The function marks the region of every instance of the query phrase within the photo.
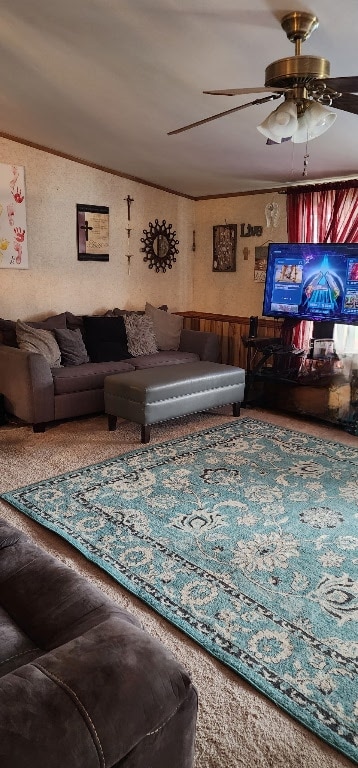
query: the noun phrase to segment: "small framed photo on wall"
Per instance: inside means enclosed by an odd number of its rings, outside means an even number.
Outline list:
[[[260,282],[265,283],[267,266],[268,252],[268,246],[256,246],[255,249],[254,277],[254,282]]]
[[[214,272],[236,272],[236,258],[237,236],[237,224],[225,224],[223,225],[217,225],[213,227],[213,266],[212,268]]]
[[[77,238],[78,260],[83,261],[109,261],[109,208],[106,206],[97,206],[93,205],[77,204]]]

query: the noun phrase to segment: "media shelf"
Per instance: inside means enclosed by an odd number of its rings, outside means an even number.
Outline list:
[[[310,358],[303,350],[295,350],[291,347],[285,347],[279,338],[257,338],[243,337],[242,340],[247,349],[246,386],[243,407],[258,405],[314,417],[324,421],[337,424],[351,432],[355,429],[357,414],[357,402],[356,382],[358,375],[357,371],[352,371],[352,356],[339,358],[335,356]]]
[[[244,407],[256,401],[254,390],[255,382],[268,380],[281,381],[288,384],[293,382],[297,382],[297,375],[303,350],[295,350],[290,346],[284,346],[280,337],[249,337],[243,336],[242,340],[247,350],[246,381],[244,403]]]

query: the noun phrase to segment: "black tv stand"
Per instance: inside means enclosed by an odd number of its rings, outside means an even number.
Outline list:
[[[304,350],[298,350],[290,346],[284,346],[280,337],[253,338],[245,336],[241,338],[247,350],[246,381],[243,408],[256,405],[312,417],[322,421],[335,424],[354,434],[358,433],[358,370],[352,370],[352,356],[316,358],[309,357]]]
[[[290,345],[284,345],[280,337],[252,337],[242,336],[243,343],[247,349],[246,378],[245,392],[243,406],[247,407],[258,402],[253,392],[255,382],[267,379],[290,382],[297,380],[297,370],[298,372],[297,360],[304,354],[304,350],[298,350]]]

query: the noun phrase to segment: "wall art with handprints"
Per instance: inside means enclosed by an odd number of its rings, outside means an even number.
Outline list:
[[[24,167],[0,163],[0,268],[23,269],[28,269],[27,228],[26,217],[25,180]]]

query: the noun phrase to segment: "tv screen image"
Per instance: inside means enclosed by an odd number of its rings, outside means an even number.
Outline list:
[[[339,323],[358,324],[358,243],[339,244],[333,243],[324,244],[290,243],[269,243],[263,310],[263,315],[280,318],[290,318],[332,321]]]

